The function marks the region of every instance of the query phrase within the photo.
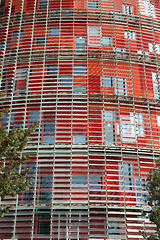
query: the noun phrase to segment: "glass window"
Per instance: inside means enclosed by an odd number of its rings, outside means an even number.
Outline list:
[[[124,48],[116,47],[118,48],[115,48],[116,53],[117,57],[121,57],[122,58],[126,57],[126,53],[125,55],[126,49]]]
[[[104,119],[105,123],[104,128],[105,144],[106,145],[115,144],[115,112],[113,111],[105,111],[104,114]]]
[[[33,122],[34,121],[39,121],[40,119],[40,112],[38,111],[31,111],[30,114],[30,119],[29,120]]]
[[[13,82],[12,81],[8,81],[7,90],[7,96],[10,96],[12,92],[13,86]]]
[[[59,27],[58,26],[56,27],[50,27],[49,30],[49,35],[59,35]]]
[[[72,188],[86,188],[87,180],[86,176],[72,176]]]
[[[59,68],[55,65],[50,65],[48,66],[47,67],[47,75],[57,75],[58,69]]]
[[[54,135],[53,134],[51,135],[52,134],[48,135],[44,134],[43,137],[43,144],[54,144]]]
[[[14,29],[12,38],[14,39],[18,39],[19,35],[19,30],[15,30]],[[24,30],[21,29],[20,34],[20,38],[23,38],[23,34]]]
[[[51,122],[44,122],[44,132],[47,133],[51,133],[55,131],[55,123]]]
[[[26,68],[20,68],[22,69],[17,69],[15,73],[15,81],[14,90],[14,94],[22,94],[22,95],[26,93],[26,87],[27,73],[28,69]]]
[[[17,39],[19,34],[19,31],[18,30],[14,30],[13,33],[12,39],[13,37],[13,39]]]
[[[49,1],[45,0],[39,0],[39,8],[40,10],[47,9],[47,5],[49,8]]]
[[[130,30],[126,30],[124,31],[125,33],[125,38],[129,38],[131,40],[135,40],[136,38],[136,36],[135,31]]]
[[[5,0],[2,0],[0,4],[0,7],[5,7]]]
[[[66,76],[68,75],[63,75],[65,76],[60,76],[60,85],[70,85],[68,86],[72,85],[72,76],[70,75]]]
[[[45,45],[45,37],[37,37],[36,40],[36,45]]]
[[[52,199],[52,191],[50,190],[40,190],[39,193],[39,203],[50,203]]]
[[[127,95],[127,80],[124,78],[115,78],[115,91],[117,95]]]
[[[41,213],[38,213],[38,219],[42,219],[45,220],[43,219],[47,220],[51,218],[51,216],[50,211],[46,212],[41,211]],[[43,212],[43,213],[42,214],[42,212]]]
[[[127,163],[127,164],[120,165],[120,175],[124,176],[125,177],[120,177],[121,181],[122,181],[121,184],[124,185],[124,190],[134,190],[134,189],[133,185],[134,187],[133,172],[133,164],[131,164]],[[123,187],[120,188],[123,189]]]
[[[89,26],[88,29],[88,44],[94,46],[100,46],[101,42],[100,29],[100,27],[96,26]]]
[[[103,35],[102,40],[102,44],[108,46],[112,46],[112,37],[104,37]]]
[[[5,86],[6,82],[5,80],[1,80],[1,88],[0,86],[1,91],[4,91],[5,90]]]
[[[36,163],[34,162],[26,162],[25,167],[26,168],[31,168],[31,169],[28,174],[35,174],[36,170]]]
[[[157,115],[157,125],[160,126],[160,115]]]
[[[133,113],[129,113],[131,114],[121,115],[120,118],[121,134],[123,142],[127,142],[132,143],[130,142],[135,142],[135,122],[133,117]],[[119,127],[118,128],[118,134],[120,134]]]
[[[144,136],[145,134],[144,133],[144,129],[143,114],[141,113],[136,113],[135,116],[137,131],[137,135],[140,136]]]
[[[28,190],[24,192],[23,193],[23,203],[25,204],[29,204],[33,203],[34,195],[34,194],[33,190]]]
[[[79,50],[85,50],[85,37],[78,36],[77,38],[76,36],[76,49]]]
[[[10,122],[14,122],[14,118],[15,114],[13,113],[11,113],[10,120]]]
[[[86,65],[75,65],[74,68],[74,74],[77,75],[86,75],[86,71],[87,71]]]
[[[50,234],[50,221],[39,221],[37,227],[37,234]]]
[[[120,223],[118,222],[109,222],[108,225],[108,234],[111,235],[120,235],[121,234],[120,229]]]
[[[33,175],[34,174],[34,176],[26,176],[26,180],[31,182],[29,183],[29,189],[33,189],[35,187],[35,179],[37,179],[35,178],[35,171],[32,171],[32,169],[31,170]],[[31,174],[31,172],[28,173],[28,174]],[[34,173],[33,173],[34,172]]]
[[[55,123],[51,122],[44,122],[43,126],[44,126],[43,142],[43,144],[54,144],[54,134],[50,134],[55,132]]]
[[[52,176],[41,176],[40,179],[40,188],[52,188]]]
[[[141,202],[142,200],[143,205],[148,205],[148,200],[149,194],[147,190],[147,179],[140,179],[140,182],[139,179],[136,179],[136,184],[137,188],[136,186],[137,194],[137,202]]]
[[[103,76],[103,87],[113,87],[113,77],[107,76]]]
[[[93,8],[94,9],[98,8],[98,1],[88,1],[88,8]]]
[[[158,80],[158,76],[156,72],[152,72],[152,76],[153,86],[154,95],[155,99],[159,99],[159,91]]]
[[[158,44],[153,45],[153,43],[149,43],[148,46],[149,44],[149,52],[155,53],[154,52],[154,46],[155,48],[155,52],[158,54],[160,54],[160,45]]]
[[[144,1],[140,1],[140,8],[141,14],[148,16],[155,17],[156,17],[155,14],[155,7],[153,2],[150,2],[150,0],[142,0]]]
[[[24,31],[25,30],[21,29],[20,34],[20,38],[23,38],[23,35]]]
[[[110,122],[115,122],[115,112],[113,111],[105,111],[104,113],[105,121]]]
[[[85,95],[86,91],[86,86],[74,86],[74,93],[84,93]]]
[[[89,176],[89,188],[92,189],[101,189],[102,187],[102,180],[101,176]]]
[[[132,15],[133,13],[133,6],[129,5],[124,5],[124,14],[128,15]]]
[[[6,48],[7,49],[11,48],[10,47],[10,41],[7,41]]]
[[[115,129],[114,124],[108,123],[106,123],[105,126],[105,145],[115,144]]]
[[[4,115],[2,119],[2,123],[7,123],[9,119],[9,114],[8,113],[4,113]]]
[[[86,144],[86,135],[84,134],[73,134],[73,144]]]
[[[94,26],[89,26],[89,36],[100,36],[100,27]]]
[[[5,46],[5,43],[3,41],[0,45],[0,50],[3,50]]]

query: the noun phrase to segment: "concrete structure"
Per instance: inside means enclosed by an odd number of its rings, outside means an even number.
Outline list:
[[[10,113],[5,115],[1,122],[11,130],[20,126],[24,128],[37,121],[42,122],[39,128],[31,137],[26,152],[32,155],[22,168],[33,167],[28,176],[34,178],[34,184],[27,191],[16,197],[7,197],[3,204],[14,204],[13,211],[0,220],[0,239],[48,239],[58,240],[65,239],[89,240],[124,239],[132,240],[143,239],[138,231],[144,227],[150,232],[154,231],[154,226],[140,216],[142,209],[147,206],[145,186],[149,169],[154,166],[154,160],[159,154],[160,132],[159,84],[160,50],[160,5],[159,0],[31,0],[2,0],[0,11],[1,68],[3,75],[0,85],[4,95],[1,99],[4,108],[10,106]]]

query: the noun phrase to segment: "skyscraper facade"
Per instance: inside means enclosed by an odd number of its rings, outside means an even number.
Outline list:
[[[1,97],[2,107],[10,107],[9,113],[5,114],[1,123],[10,131],[18,127],[27,128],[33,123],[39,121],[40,125],[32,135],[25,151],[30,157],[21,168],[32,167],[27,177],[33,179],[33,183],[28,190],[15,197],[7,196],[1,204],[13,205],[12,211],[0,219],[0,239],[35,240],[39,239],[54,240],[95,240],[118,239],[138,240],[143,238],[138,231],[144,228],[151,234],[154,230],[154,225],[140,215],[144,208],[149,209],[147,201],[146,181],[149,170],[154,166],[155,159],[159,156],[160,132],[160,106],[159,83],[160,51],[160,0],[2,0],[0,8],[0,51],[2,78],[0,82],[0,86],[5,95]]]

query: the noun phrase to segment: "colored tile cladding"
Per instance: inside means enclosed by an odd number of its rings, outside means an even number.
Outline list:
[[[1,67],[3,74],[0,86],[5,95],[1,99],[2,107],[10,106],[10,111],[2,120],[2,124],[7,126],[9,130],[21,127],[25,128],[37,121],[41,122],[40,126],[30,138],[29,144],[26,150],[31,156],[22,167],[32,167],[27,178],[33,178],[33,185],[26,191],[16,197],[8,196],[1,204],[14,204],[13,211],[0,220],[0,239],[22,239],[83,240],[95,240],[118,239],[138,240],[143,238],[139,232],[144,226],[150,233],[156,228],[145,218],[141,217],[141,211],[147,204],[146,179],[150,168],[154,166],[154,161],[159,155],[160,134],[159,81],[160,53],[160,4],[159,0],[39,0],[2,0],[0,10],[0,49]]]

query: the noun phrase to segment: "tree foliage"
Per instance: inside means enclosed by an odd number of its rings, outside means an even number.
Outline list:
[[[149,220],[155,224],[156,226],[156,231],[155,233],[148,236],[147,235],[145,231],[142,231],[142,236],[143,234],[144,239],[151,240],[153,240],[160,239],[160,160],[157,160],[157,162],[156,167],[151,170],[149,175],[147,179],[148,181],[147,185],[147,189],[149,193],[148,201],[148,205],[151,207],[151,211],[148,214],[149,218]],[[146,211],[143,211],[143,215],[146,215],[147,213]]]
[[[38,125],[38,123],[31,125],[28,129],[25,129],[19,128],[12,130],[10,133],[4,126],[3,128],[0,124],[0,217],[2,217],[4,213],[8,212],[11,208],[11,206],[3,206],[1,200],[4,200],[7,195],[10,195],[15,196],[15,195],[20,193],[25,190],[28,189],[30,182],[27,178],[26,176],[28,173],[30,169],[28,168],[25,170],[21,170],[21,166],[29,156],[25,155],[23,152],[27,144],[29,136],[35,131],[35,129]],[[9,109],[6,109],[0,112],[0,118],[2,118],[4,114]]]

